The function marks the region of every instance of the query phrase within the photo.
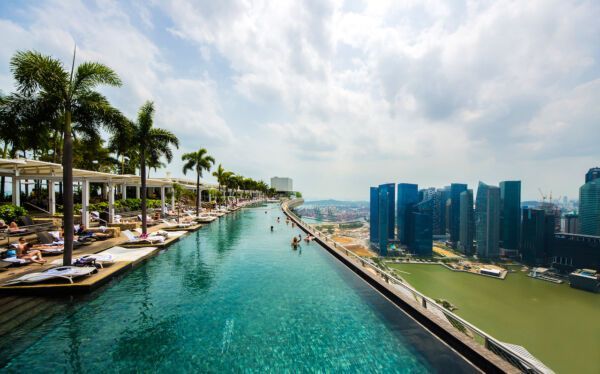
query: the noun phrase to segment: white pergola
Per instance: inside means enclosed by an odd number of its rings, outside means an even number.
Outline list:
[[[61,164],[25,159],[0,159],[0,176],[12,177],[12,204],[20,206],[20,181],[25,180],[39,180],[47,182],[48,190],[49,214],[54,215],[56,211],[55,192],[55,182],[62,182],[63,169]],[[109,224],[114,222],[115,186],[121,186],[123,200],[127,199],[126,190],[127,185],[136,187],[136,197],[140,198],[141,177],[134,175],[121,175],[78,169],[73,169],[73,181],[81,184],[82,192],[82,223],[88,228],[90,217],[89,213],[90,183],[102,183],[108,185]],[[176,180],[168,178],[149,178],[147,182],[147,187],[160,188],[161,204],[163,212],[166,206],[166,188],[172,188]],[[171,193],[171,207],[175,206],[175,193]],[[183,186],[189,189],[189,184]],[[194,183],[193,189],[197,188]]]

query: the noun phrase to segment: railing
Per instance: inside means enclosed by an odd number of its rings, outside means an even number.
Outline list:
[[[23,203],[32,207],[49,215],[51,215],[52,214],[48,211],[40,207],[29,202],[25,202]]]
[[[331,247],[357,262],[363,267],[370,268],[387,283],[392,285],[405,296],[412,298],[423,308],[429,310],[439,317],[443,317],[457,330],[508,362],[520,370],[527,373],[553,373],[550,369],[546,368],[540,369],[540,363],[534,363],[529,357],[525,357],[462,318],[440,305],[434,300],[414,289],[396,277],[371,260],[357,255],[343,245],[336,242],[328,235],[313,228],[294,213],[292,210],[288,209],[288,202],[283,202],[282,207],[288,214],[293,216],[297,222],[303,225],[306,230],[314,234]]]

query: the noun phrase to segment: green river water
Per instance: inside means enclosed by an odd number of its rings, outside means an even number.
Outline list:
[[[510,273],[505,280],[501,280],[470,274],[451,271],[439,265],[411,264],[392,264],[393,267],[402,271],[401,275],[416,289],[433,298],[443,298],[458,307],[457,314],[499,340],[523,346],[534,355],[557,373],[600,373],[600,295],[570,288],[568,284],[555,284],[530,278],[523,272]]]

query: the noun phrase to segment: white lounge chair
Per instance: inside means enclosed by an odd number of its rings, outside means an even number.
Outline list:
[[[42,272],[30,273],[4,283],[4,285],[12,285],[22,283],[37,283],[54,279],[67,279],[71,283],[73,283],[73,279],[76,278],[89,275],[97,271],[96,267],[85,267],[65,266],[54,268]]]
[[[96,254],[89,254],[78,257],[72,258],[72,263],[74,263],[81,259],[85,259],[92,258],[102,269],[106,265],[114,264],[116,261],[114,256],[110,253],[98,253]],[[62,259],[58,259],[51,262],[52,265],[62,265]]]
[[[165,224],[166,224],[168,228],[184,228],[192,226],[192,224],[190,223],[180,223],[174,222],[164,219],[160,220]]]
[[[128,239],[128,243],[126,244],[139,244],[148,243],[152,244],[157,243],[163,243],[165,239],[163,236],[159,236],[155,235],[146,237],[147,238],[142,238],[134,234],[130,230],[126,230],[121,233]]]

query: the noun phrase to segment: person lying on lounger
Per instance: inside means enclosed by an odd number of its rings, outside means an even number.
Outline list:
[[[19,243],[17,247],[17,258],[23,259],[42,264],[47,261],[43,258],[40,250],[33,249],[33,245],[31,243],[27,243],[24,238],[20,238]]]
[[[87,228],[83,225],[76,226],[74,231],[76,236],[77,234],[81,239],[90,238],[99,240],[103,240],[107,239],[111,237],[111,235],[107,233],[95,232],[90,231],[86,229]]]
[[[13,221],[13,222],[10,223],[8,230],[9,232],[14,233],[26,232],[28,230],[24,229],[20,229],[17,224],[17,223]]]

